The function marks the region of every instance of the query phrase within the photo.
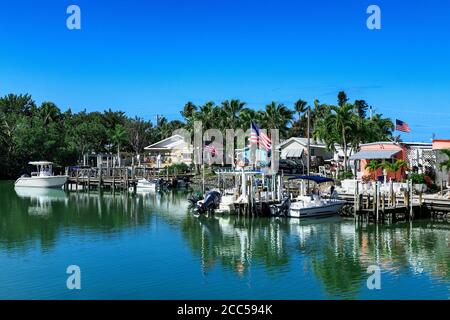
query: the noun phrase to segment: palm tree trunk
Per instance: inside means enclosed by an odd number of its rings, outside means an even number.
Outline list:
[[[121,166],[120,151],[120,144],[118,144],[117,149],[118,163],[119,168]]]
[[[344,159],[344,171],[347,172],[348,164],[347,165],[348,159],[347,150],[347,146],[345,134],[345,129],[343,129],[342,132],[343,143]]]

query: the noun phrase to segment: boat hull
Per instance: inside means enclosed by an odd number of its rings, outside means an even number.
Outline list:
[[[39,177],[41,176],[37,177],[22,177],[16,180],[15,185],[17,187],[24,187],[45,188],[60,188],[67,182],[68,178],[68,176],[45,176]]]
[[[154,185],[138,185],[135,187],[139,190],[146,191],[156,191],[157,188],[156,184],[152,184]]]
[[[151,181],[144,179],[137,181],[136,189],[142,191],[156,191],[158,187],[158,182],[156,181],[151,180]]]
[[[339,201],[337,202],[333,202],[319,206],[313,207],[303,207],[295,208],[295,206],[290,206],[288,217],[298,218],[321,217],[330,216],[338,214],[346,202],[342,201]]]

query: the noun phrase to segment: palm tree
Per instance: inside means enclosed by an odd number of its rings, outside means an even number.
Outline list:
[[[225,100],[221,105],[224,115],[226,119],[227,126],[226,127],[230,129],[235,129],[238,127],[239,121],[239,116],[241,112],[244,108],[246,104],[242,101],[233,99],[235,100],[228,101],[230,100]]]
[[[336,133],[332,136],[337,140],[335,142],[339,144],[343,150],[344,156],[344,170],[347,171],[348,165],[348,148],[351,143],[351,139],[352,131],[354,128],[354,115],[353,111],[354,107],[350,104],[346,104],[342,106],[332,106],[330,107],[333,113],[328,116],[327,122],[333,124],[331,127],[334,132]]]
[[[197,119],[195,120],[198,120],[202,122],[203,128],[205,130],[212,128],[214,128],[216,123],[217,118],[217,115],[214,102],[207,102],[207,103],[200,107],[200,109],[197,115]]]
[[[243,108],[240,113],[240,115],[239,128],[243,129],[245,131],[250,128],[250,124],[252,121],[259,122],[259,118],[260,114],[254,110],[252,109],[247,108]]]
[[[307,102],[301,99],[297,100],[294,105],[294,110],[298,113],[298,118],[293,122],[292,126],[289,130],[289,136],[300,136],[304,137],[306,134],[307,122],[306,113],[308,109],[307,104]]]
[[[294,106],[295,108],[295,110],[298,114],[299,120],[302,116],[307,110],[307,102],[301,99],[300,99],[298,100],[297,100]]]
[[[293,117],[293,111],[289,110],[284,104],[277,104],[275,101],[270,104],[266,105],[265,110],[262,114],[261,123],[262,127],[266,128],[267,130],[274,129],[278,129],[282,138],[286,137],[287,127],[292,121]]]
[[[129,119],[127,122],[127,126],[126,128],[128,133],[128,137],[129,141],[128,141],[137,156],[143,149],[145,145],[147,136],[152,128],[152,123],[136,116],[134,119]]]
[[[120,154],[120,147],[122,143],[126,141],[127,137],[127,132],[125,128],[121,125],[117,124],[112,132],[111,138],[112,142],[116,145],[117,149],[118,164],[119,166],[121,165]]]
[[[395,174],[400,170],[407,169],[408,167],[408,165],[406,161],[402,160],[397,160],[394,162],[385,161],[379,166],[382,167],[386,172],[390,173]]]
[[[382,167],[382,164],[375,160],[372,160],[366,164],[365,169],[369,171],[372,174],[376,173],[378,169]],[[376,181],[376,176],[374,176],[373,177]]]
[[[186,129],[192,132],[194,123],[196,116],[196,114],[198,110],[197,106],[192,103],[193,102],[187,102],[182,111],[180,112],[184,119],[185,119],[186,125]]]
[[[47,127],[50,122],[57,120],[61,113],[60,110],[54,103],[50,102],[44,102],[39,109],[39,113],[41,118],[42,118],[44,127]]]
[[[344,91],[340,91],[338,94],[338,106],[341,107],[342,107],[347,104],[348,100],[349,100],[346,93]]]
[[[371,120],[367,120],[369,129],[367,132],[368,136],[367,137],[367,142],[380,141],[386,140],[392,138],[392,132],[394,125],[391,119],[387,118],[383,118],[383,115],[378,113],[373,116]]]

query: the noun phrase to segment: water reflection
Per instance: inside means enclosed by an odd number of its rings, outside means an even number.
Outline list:
[[[184,219],[181,230],[192,251],[200,256],[202,271],[206,273],[218,264],[233,271],[240,276],[245,276],[254,265],[263,266],[267,273],[281,273],[298,272],[299,277],[307,275],[311,272],[323,284],[327,297],[352,299],[357,298],[365,286],[368,266],[375,264],[381,267],[383,273],[395,278],[405,274],[428,275],[449,286],[450,282],[450,258],[449,225],[427,221],[386,226],[380,226],[364,224],[357,224],[352,220],[333,218],[321,220],[251,219],[235,217],[196,217],[189,215]]]
[[[42,250],[53,251],[66,233],[81,237],[89,233],[103,238],[103,242],[138,228],[146,232],[148,227],[158,221],[170,226],[172,231],[180,235],[184,246],[188,248],[190,255],[197,258],[197,268],[206,276],[218,268],[232,273],[238,278],[249,278],[253,270],[261,271],[269,277],[275,278],[290,275],[293,288],[309,283],[312,287],[317,280],[328,298],[357,298],[364,292],[368,265],[378,264],[386,276],[396,278],[406,275],[414,278],[425,275],[435,282],[447,287],[447,296],[450,283],[450,225],[427,220],[389,225],[358,224],[351,220],[336,218],[313,220],[246,218],[233,216],[197,217],[187,212],[187,192],[182,192],[123,194],[119,193],[75,192],[66,193],[61,190],[25,190],[12,188],[12,184],[4,184],[0,185],[0,251],[19,252],[23,249],[32,249],[38,241]]]
[[[33,215],[46,217],[51,214],[52,208],[52,202],[63,201],[67,205],[68,198],[63,190],[59,189],[37,188],[15,187],[15,191],[17,195],[22,199],[29,202],[28,213],[29,215]]]

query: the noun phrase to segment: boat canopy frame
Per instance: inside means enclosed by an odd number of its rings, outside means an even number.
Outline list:
[[[305,180],[312,181],[319,184],[322,183],[330,182],[334,182],[334,179],[326,177],[320,176],[314,176],[303,175],[299,176],[296,176],[288,178],[288,180]]]

